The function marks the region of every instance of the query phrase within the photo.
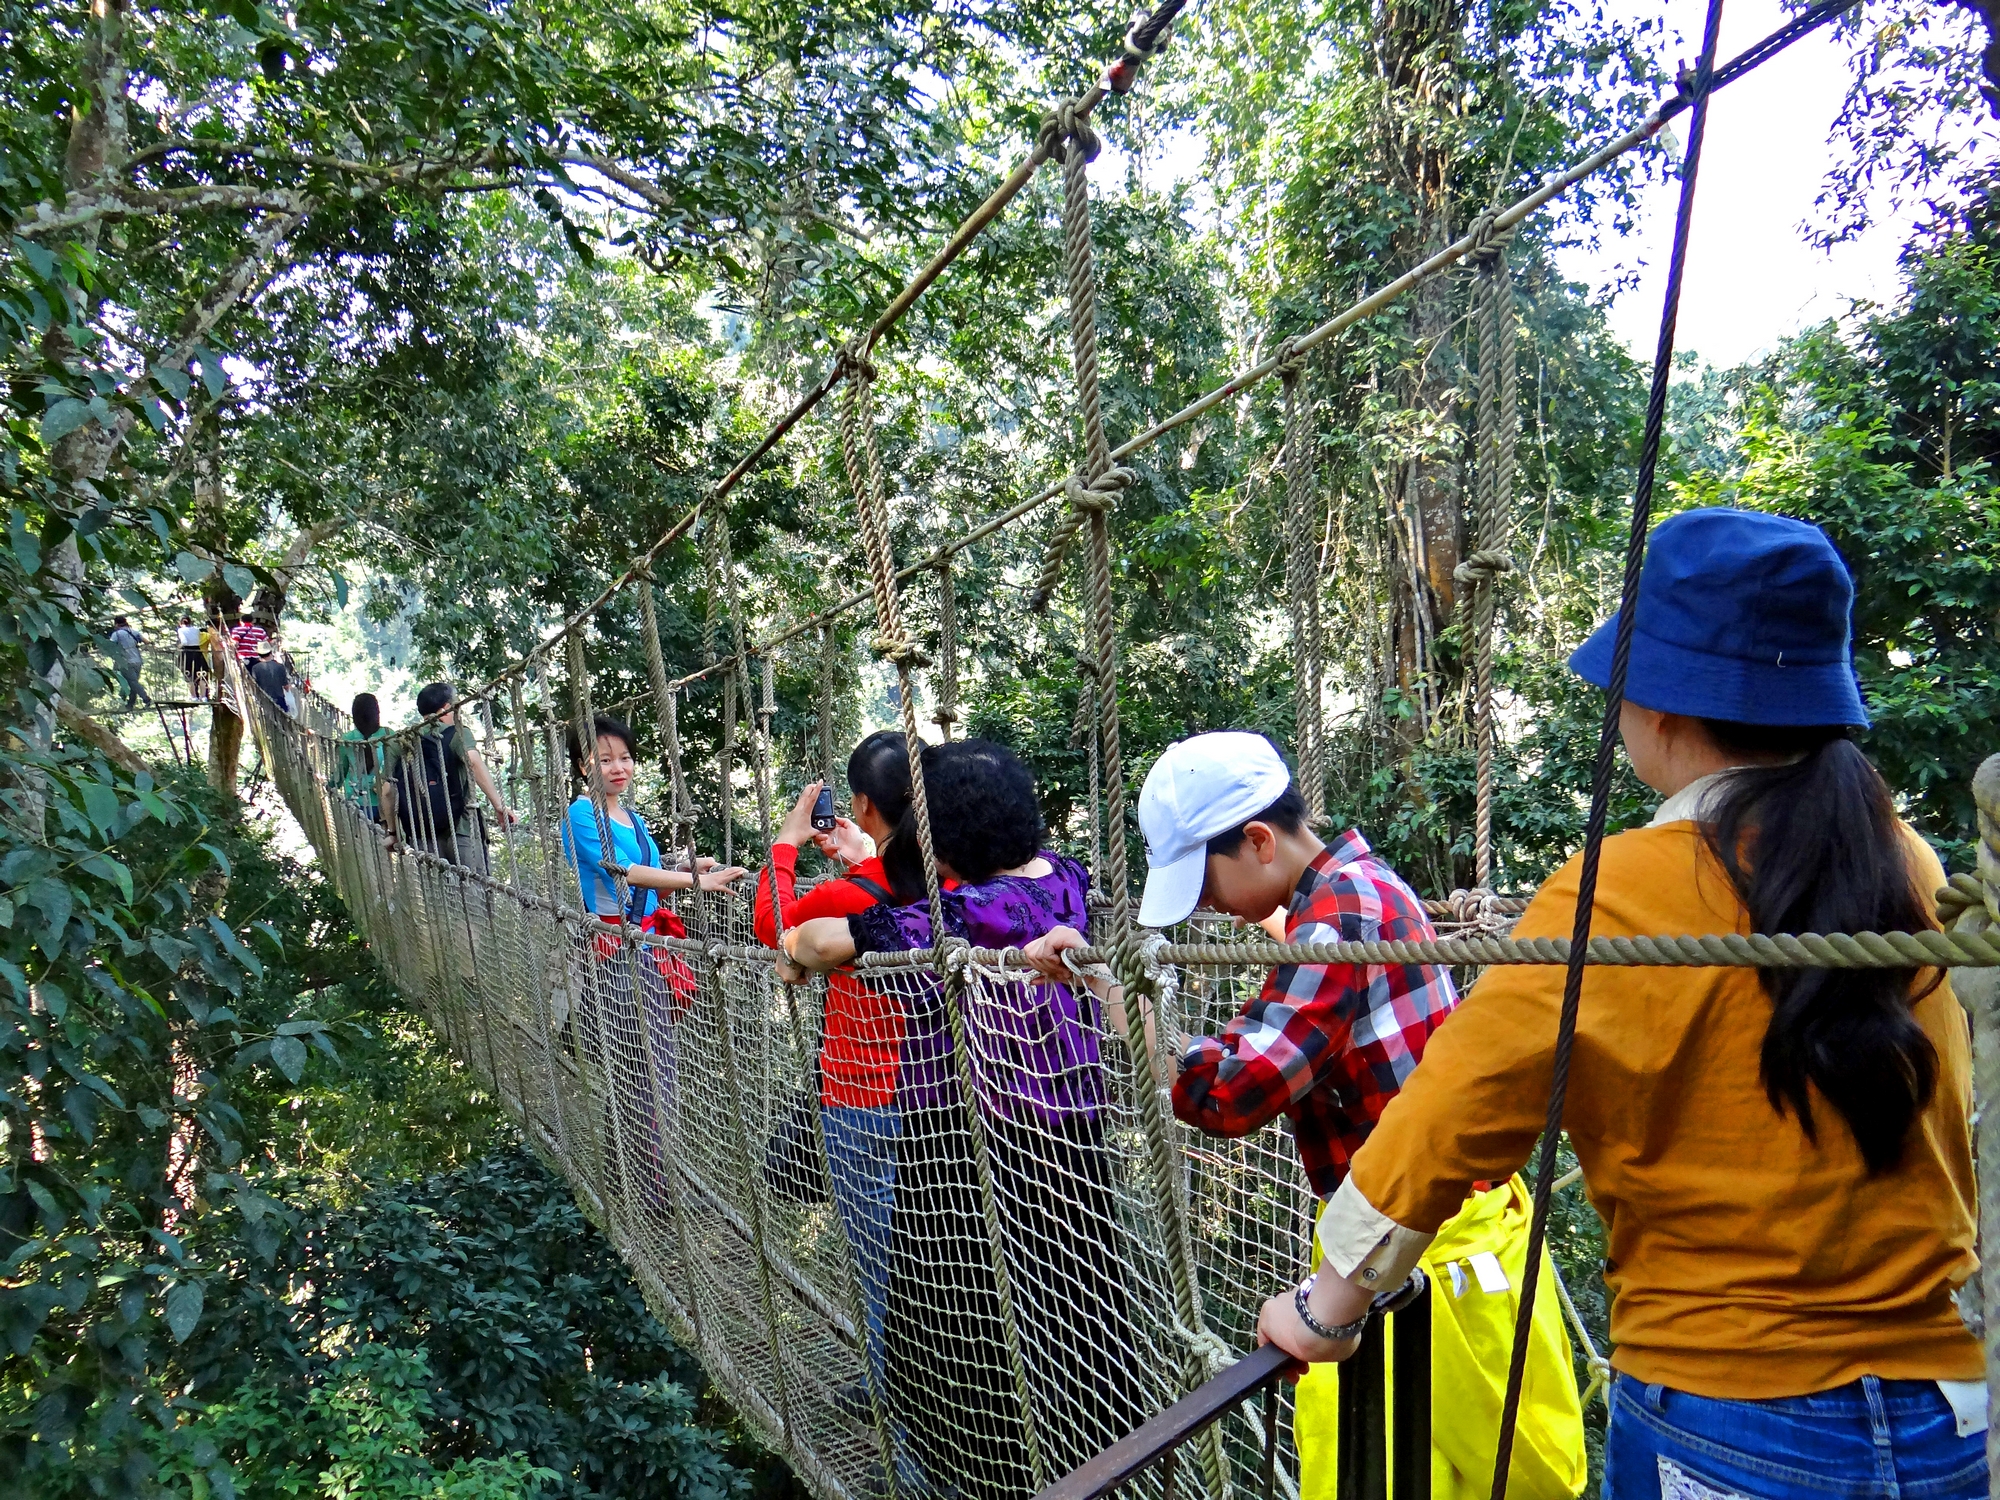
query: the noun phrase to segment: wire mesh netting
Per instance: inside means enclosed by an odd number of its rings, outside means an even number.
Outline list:
[[[797,987],[780,982],[743,894],[672,892],[658,934],[588,912],[562,840],[566,788],[539,733],[487,749],[517,820],[471,818],[449,834],[419,825],[397,853],[358,785],[339,714],[310,694],[293,716],[260,702],[253,720],[271,775],[393,979],[559,1172],[628,1260],[650,1304],[744,1415],[820,1495],[1019,1500],[1073,1469],[1251,1348],[1260,1300],[1302,1274],[1316,1204],[1283,1121],[1240,1140],[1205,1137],[1175,1123],[1161,1096],[1175,1039],[1221,1028],[1261,982],[1262,970],[1201,969],[1168,986],[1138,1029],[1084,988],[1042,984],[992,964],[866,968]],[[1175,1483],[1217,1497],[1260,1484],[1263,1415],[1247,1408],[1210,1430]],[[1296,1461],[1283,1443],[1278,1491],[1297,1497]]]

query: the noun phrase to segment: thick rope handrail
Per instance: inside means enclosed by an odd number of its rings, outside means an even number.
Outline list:
[[[1589,967],[1826,968],[1983,968],[2000,966],[2000,930],[1984,932],[1897,932],[1601,936],[1589,939],[1584,962]],[[1425,940],[1381,940],[1299,944],[1274,942],[1166,943],[1154,951],[1158,963],[1187,967],[1310,965],[1568,965],[1573,951],[1571,939],[1554,937],[1524,939],[1473,934]],[[924,967],[926,954],[875,954],[862,958],[860,968]],[[1004,967],[1026,967],[1019,950],[969,949],[970,961]],[[1115,950],[1101,945],[1073,950],[1078,963],[1114,963]]]

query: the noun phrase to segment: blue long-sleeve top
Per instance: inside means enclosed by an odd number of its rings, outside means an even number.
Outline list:
[[[620,909],[612,873],[603,868],[604,854],[600,837],[598,817],[589,798],[581,796],[572,803],[562,831],[564,854],[577,869],[584,908],[600,915],[615,917]],[[640,814],[627,808],[630,825],[608,818],[613,840],[613,859],[622,864],[661,867],[661,858]],[[651,913],[659,900],[656,891],[632,885],[628,919],[638,923]]]

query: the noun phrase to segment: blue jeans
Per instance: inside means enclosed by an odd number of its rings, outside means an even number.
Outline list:
[[[1607,1500],[1714,1500],[1718,1495],[1766,1500],[1855,1500],[1983,1500],[1988,1491],[1984,1433],[1958,1437],[1953,1411],[1934,1381],[1885,1380],[1872,1376],[1814,1395],[1766,1400],[1725,1400],[1701,1397],[1618,1374],[1611,1389],[1603,1493]]]
[[[886,1358],[885,1329],[895,1194],[897,1144],[902,1120],[896,1107],[822,1106],[822,1124],[830,1172],[830,1188],[834,1203],[854,1250],[867,1325],[866,1333],[869,1368],[878,1393],[882,1390]]]

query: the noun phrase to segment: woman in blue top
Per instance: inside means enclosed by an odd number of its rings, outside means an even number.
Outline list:
[[[622,804],[636,772],[630,729],[619,720],[603,714],[595,716],[596,764],[587,770],[582,746],[572,744],[571,751],[576,770],[591,790],[571,803],[563,833],[564,854],[577,869],[584,907],[615,926],[621,913],[614,875],[606,869],[599,817],[600,808],[613,838],[612,861],[619,865],[630,891],[625,913],[630,924],[654,930],[647,920],[661,910],[656,892],[689,889],[699,883],[701,890],[721,890],[750,872],[740,867],[718,868],[716,861],[706,855],[696,860],[694,869],[667,869],[642,817]]]
[[[692,1002],[695,986],[692,973],[678,954],[648,944],[628,957],[608,931],[594,941],[588,1004],[579,1020],[587,1060],[607,1068],[618,1111],[615,1123],[607,1107],[606,1151],[615,1187],[621,1172],[614,1147],[621,1138],[628,1158],[637,1152],[647,1196],[661,1202],[660,1114],[673,1100],[675,1018]],[[564,853],[577,872],[584,907],[612,928],[624,923],[648,933],[685,936],[680,919],[662,905],[657,892],[698,887],[711,891],[723,889],[749,872],[739,867],[718,868],[713,858],[697,859],[694,869],[667,869],[641,815],[622,804],[635,773],[631,730],[613,717],[594,717],[595,762],[586,771],[584,746],[571,743],[573,763],[589,789],[571,804],[562,832]],[[621,910],[616,877],[622,876],[629,891]],[[612,844],[608,870],[602,830],[608,828]],[[634,976],[640,992],[635,1004]]]

